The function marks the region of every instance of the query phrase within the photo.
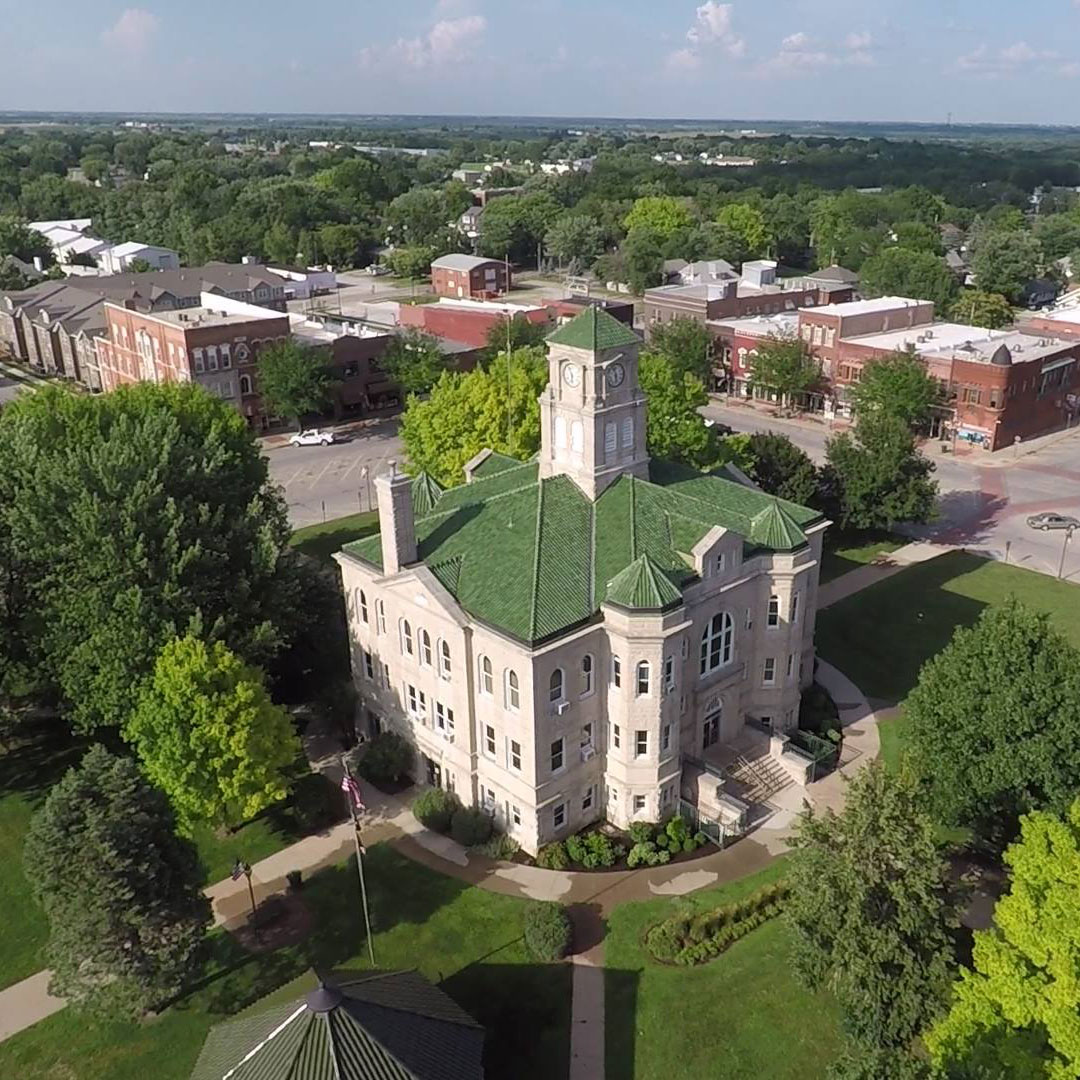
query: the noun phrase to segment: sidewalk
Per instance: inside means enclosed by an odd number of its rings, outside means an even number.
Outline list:
[[[908,544],[891,553],[881,555],[874,561],[843,574],[819,586],[817,611],[822,610],[841,600],[897,573],[914,564],[930,560],[958,546],[925,541],[916,541]]]

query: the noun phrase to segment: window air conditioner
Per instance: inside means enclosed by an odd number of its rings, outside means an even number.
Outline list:
[[[595,747],[591,744],[581,747],[581,761],[588,761],[594,757],[596,752]]]
[[[555,711],[557,715],[563,715],[570,707],[570,701],[561,701],[555,707]]]

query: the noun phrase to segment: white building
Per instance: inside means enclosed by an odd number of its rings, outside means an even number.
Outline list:
[[[144,244],[137,242],[126,242],[106,248],[98,253],[97,258],[102,274],[115,274],[124,273],[130,270],[132,263],[140,259],[148,263],[150,268],[156,270],[178,270],[180,266],[179,254],[175,251],[159,246]]]
[[[801,690],[812,680],[819,558],[826,521],[813,510],[782,502],[752,487],[648,457],[645,443],[646,401],[638,382],[639,337],[607,313],[591,307],[549,336],[549,385],[540,399],[542,443],[538,461],[523,463],[484,451],[466,466],[465,484],[444,490],[426,473],[412,479],[392,470],[376,479],[382,531],[339,552],[349,620],[353,670],[367,733],[393,729],[414,744],[417,779],[454,790],[464,803],[485,808],[528,852],[602,819],[620,827],[665,818],[683,806],[710,823],[739,818],[747,809],[718,771],[758,747],[753,775],[804,781],[811,762],[787,740],[797,723]]]

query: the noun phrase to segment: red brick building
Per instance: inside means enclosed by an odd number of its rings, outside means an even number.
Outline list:
[[[412,305],[401,304],[398,317],[400,326],[417,328],[433,336],[482,348],[487,346],[489,333],[508,318],[520,317],[536,325],[550,325],[554,328],[554,313],[546,307],[533,307],[463,300],[444,299],[437,303]]]
[[[490,299],[506,293],[511,286],[511,275],[506,262],[464,254],[449,254],[433,261],[430,269],[432,285],[435,293],[440,296],[459,298]]]

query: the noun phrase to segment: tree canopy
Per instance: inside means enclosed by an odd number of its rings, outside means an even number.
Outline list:
[[[288,712],[273,703],[266,691],[262,671],[245,664],[219,641],[210,645],[190,635],[167,643],[160,652],[137,708],[122,731],[138,753],[148,778],[167,794],[182,825],[189,831],[202,822],[235,828],[286,797],[290,787],[290,773],[303,752]]]
[[[820,364],[808,345],[800,337],[771,337],[764,338],[749,358],[751,363],[750,378],[751,384],[779,395],[782,403],[791,404],[792,400],[815,386],[820,376]]]
[[[548,381],[548,364],[542,349],[528,348],[514,351],[508,359],[505,353],[496,356],[487,367],[463,374],[447,373],[440,378],[427,399],[411,398],[402,417],[401,434],[411,470],[428,472],[445,487],[464,482],[463,465],[485,448],[526,461],[539,449],[540,433],[538,397]]]
[[[407,394],[426,394],[449,367],[451,358],[441,350],[438,339],[416,328],[404,328],[396,334],[379,362],[389,378],[400,385]]]
[[[935,465],[917,451],[912,433],[904,421],[894,416],[872,413],[859,417],[854,434],[845,432],[830,438],[826,445],[826,464],[821,473],[821,489],[827,512],[841,530],[889,529],[898,522],[924,522],[930,520],[936,509],[937,485],[931,478]]]
[[[1009,889],[995,905],[992,929],[975,931],[971,968],[962,968],[949,1012],[928,1031],[924,1040],[936,1067],[951,1080],[978,1080],[983,1077],[1064,1078],[1080,1075],[1080,992],[1076,975],[1080,965],[1080,803],[1074,801],[1063,819],[1048,812],[1032,812],[1020,820],[1020,839],[1006,850],[1003,858],[1009,870]]]
[[[335,380],[321,354],[292,340],[284,340],[263,348],[257,356],[257,387],[267,414],[292,418],[299,430],[305,414],[321,412],[331,400]]]
[[[812,460],[785,435],[772,432],[755,432],[750,435],[747,448],[751,463],[748,470],[749,475],[763,490],[780,498],[802,505],[812,505],[816,499],[818,481],[817,470]]]
[[[1013,321],[1013,310],[1004,295],[973,289],[963,291],[953,303],[949,311],[949,317],[959,322],[991,329],[996,329],[1010,325]]]
[[[677,373],[688,373],[694,376],[706,387],[712,379],[713,353],[713,338],[706,326],[691,318],[679,317],[656,325],[650,329],[648,346],[650,352],[665,359]]]
[[[1012,304],[1018,301],[1025,286],[1040,273],[1043,257],[1040,242],[1031,234],[1016,230],[997,229],[984,233],[978,240],[972,263],[976,284],[980,291],[1001,294]]]
[[[929,373],[924,363],[912,353],[897,351],[885,357],[868,362],[863,368],[860,380],[850,387],[851,400],[858,413],[895,417],[914,430],[924,427],[930,419],[932,406],[941,399],[941,391],[937,382]]]
[[[648,195],[636,200],[623,222],[626,232],[631,233],[636,229],[645,228],[656,232],[662,239],[666,239],[680,229],[687,228],[693,224],[693,217],[683,201],[673,197],[660,195]]]
[[[650,456],[687,463],[700,468],[713,467],[721,458],[716,430],[707,425],[699,409],[709,401],[704,385],[696,375],[676,368],[664,357],[645,351],[640,357],[639,382],[648,402],[647,429],[647,448]]]
[[[132,759],[115,757],[97,745],[53,787],[41,808],[30,821],[23,855],[31,885],[49,920],[50,935],[45,957],[52,972],[48,990],[75,1006],[111,1019],[134,1019],[177,994],[201,969],[204,936],[210,923],[211,905],[202,893],[202,871],[193,845],[175,835],[173,814],[164,795],[145,780]]]
[[[238,410],[193,384],[140,384],[98,396],[80,395],[59,387],[46,387],[6,405],[0,417],[0,556],[7,559],[6,593],[9,646],[42,688],[54,688],[71,706],[71,720],[77,727],[118,726],[129,716],[162,644],[191,628],[226,643],[248,662],[269,666],[296,634],[307,574],[288,546],[290,531],[282,498],[268,482],[266,461]]]
[[[809,988],[830,988],[842,1008],[845,1028],[856,1044],[869,1049],[905,1048],[942,1006],[952,973],[951,912],[945,889],[945,864],[938,849],[932,820],[924,810],[918,789],[911,779],[874,761],[855,774],[847,786],[843,813],[805,811],[799,820],[788,871],[791,893],[785,911],[794,932],[793,963],[797,975]]]
[[[925,784],[933,811],[945,822],[970,826],[987,839],[1007,835],[1020,813],[1043,808],[1063,812],[1078,789],[1080,770],[1080,653],[1050,626],[1047,616],[1011,600],[985,610],[972,628],[958,628],[950,644],[922,668],[918,683],[905,702],[905,720],[909,727],[909,758]]]
[[[900,296],[932,301],[939,312],[946,311],[956,295],[958,287],[955,277],[942,258],[928,252],[898,246],[887,248],[868,258],[861,268],[860,289],[866,295],[872,297],[887,295]]]

